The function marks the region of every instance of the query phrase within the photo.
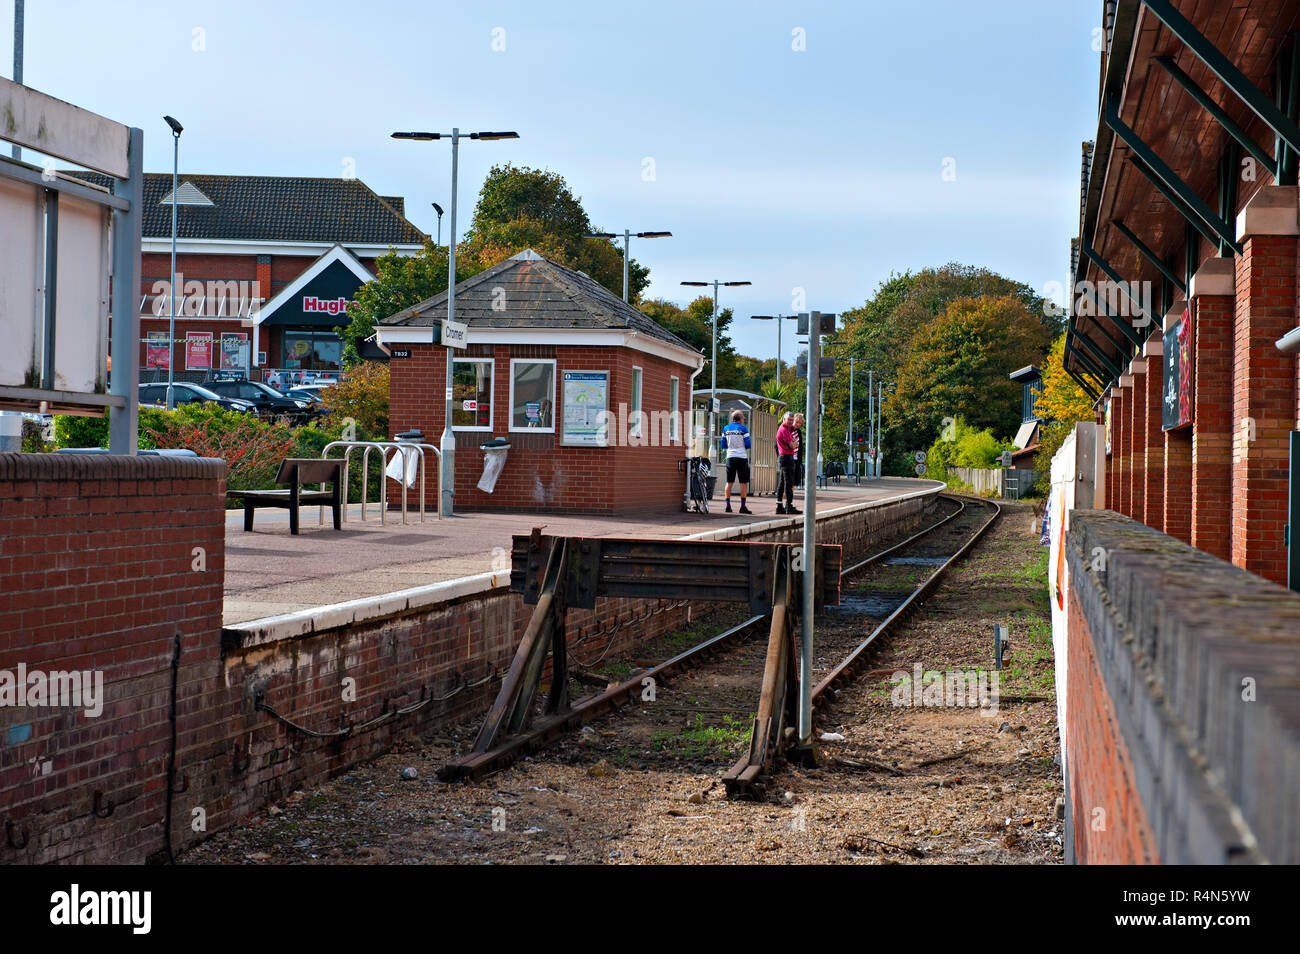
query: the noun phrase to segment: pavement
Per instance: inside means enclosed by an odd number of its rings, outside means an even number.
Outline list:
[[[613,517],[571,515],[475,512],[440,520],[429,512],[422,524],[417,511],[402,525],[400,514],[389,511],[387,525],[381,525],[376,505],[371,502],[367,519],[362,522],[360,504],[351,505],[342,530],[334,532],[327,512],[323,527],[318,521],[318,507],[303,507],[300,535],[290,535],[287,510],[258,509],[253,532],[243,532],[243,509],[227,512],[224,624],[229,625],[493,571],[495,547],[498,571],[507,559],[513,536],[542,525],[551,535],[674,538],[731,526],[772,520],[776,515],[773,497],[750,498],[753,515],[725,514],[720,493],[706,515],[675,511]],[[903,495],[934,486],[935,482],[906,478],[886,478],[857,485],[846,481],[817,490],[819,512],[857,503]],[[800,495],[795,506],[804,509]]]

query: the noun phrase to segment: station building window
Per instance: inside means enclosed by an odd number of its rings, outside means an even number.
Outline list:
[[[533,431],[554,432],[553,408],[555,389],[555,361],[550,359],[535,360],[523,359],[511,359],[510,414],[509,430],[514,431]]]
[[[493,365],[491,359],[453,359],[453,378],[452,425],[454,429],[488,431],[492,430],[492,379]]]

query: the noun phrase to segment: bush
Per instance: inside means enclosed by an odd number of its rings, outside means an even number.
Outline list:
[[[944,434],[932,444],[927,454],[927,477],[938,480],[948,480],[949,469],[953,467],[988,469],[996,467],[1002,451],[1013,449],[1013,445],[998,440],[989,429],[976,431],[968,426],[962,417],[958,417]]]
[[[347,378],[335,385],[321,390],[321,398],[332,419],[341,423],[349,417],[356,422],[357,429],[386,440],[389,428],[389,389],[390,377],[388,365],[378,362],[364,362],[349,371]]]
[[[109,424],[106,412],[103,416],[91,417],[68,415],[58,415],[54,416],[55,444],[56,448],[85,448],[108,447]]]
[[[22,422],[21,442],[21,449],[23,453],[49,453],[53,448],[45,443],[42,423],[24,418]]]

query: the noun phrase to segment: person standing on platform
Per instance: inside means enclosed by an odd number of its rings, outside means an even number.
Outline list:
[[[800,485],[804,478],[805,457],[804,452],[804,430],[805,418],[802,413],[795,413],[794,418],[796,468],[796,486]]]
[[[793,490],[797,475],[797,467],[795,454],[798,442],[798,434],[794,427],[794,414],[786,411],[776,435],[776,448],[778,456],[779,468],[776,514],[797,514],[801,512],[793,507]],[[781,499],[784,492],[785,504]]]
[[[741,500],[739,510],[740,514],[752,514],[746,505],[747,491],[750,478],[748,452],[751,447],[751,439],[749,431],[743,422],[744,416],[743,411],[737,410],[731,414],[731,422],[723,430],[720,441],[721,449],[725,454],[726,462],[725,512],[732,513],[731,496],[733,483],[738,481],[740,485],[740,496]]]

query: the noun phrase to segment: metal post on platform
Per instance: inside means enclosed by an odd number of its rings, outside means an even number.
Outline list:
[[[808,350],[806,406],[806,428],[803,454],[807,469],[804,476],[803,579],[802,608],[800,627],[798,749],[810,754],[812,745],[812,705],[814,621],[816,580],[814,555],[816,543],[816,474],[813,470],[819,449],[819,417],[818,410],[820,375],[820,312],[811,312],[808,318]]]

